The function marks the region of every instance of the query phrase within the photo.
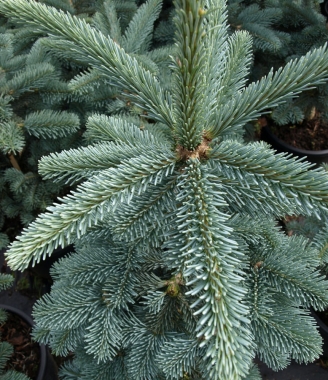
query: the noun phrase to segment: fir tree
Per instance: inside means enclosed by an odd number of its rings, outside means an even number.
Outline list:
[[[272,66],[276,68],[283,66],[292,59],[298,58],[310,51],[326,43],[328,39],[327,18],[321,14],[320,1],[316,0],[250,0],[242,2],[242,7],[232,7],[234,3],[240,3],[239,0],[230,0],[229,16],[231,20],[230,25],[242,29],[248,30],[253,35],[254,54],[254,65],[251,76],[253,80],[258,79],[269,72]],[[324,120],[328,120],[328,88],[326,83],[305,92],[296,99],[290,100],[273,110],[271,117],[276,124],[283,125],[290,123],[300,123],[305,119],[311,119],[315,117],[319,117]]]
[[[36,325],[34,335],[41,342],[48,343],[56,353],[75,352],[75,359],[63,368],[61,374],[64,379],[208,379],[222,380],[259,379],[259,373],[252,361],[256,354],[273,369],[283,368],[293,359],[299,362],[312,362],[321,352],[321,338],[307,308],[324,309],[328,303],[327,282],[317,269],[320,262],[318,247],[302,236],[287,237],[278,229],[275,220],[287,214],[317,215],[328,210],[328,174],[322,169],[312,169],[310,164],[275,152],[263,142],[243,143],[243,125],[301,92],[328,79],[328,52],[326,46],[315,49],[256,82],[247,84],[252,56],[252,40],[248,32],[241,31],[228,35],[226,2],[222,0],[176,0],[175,5],[175,46],[172,52],[171,81],[165,82],[132,52],[127,53],[117,41],[97,30],[83,20],[32,1],[4,0],[0,4],[0,13],[21,20],[62,41],[70,52],[79,52],[90,65],[121,90],[121,98],[141,109],[138,125],[130,115],[109,116],[96,113],[89,117],[85,135],[90,145],[42,157],[38,169],[44,177],[57,181],[80,181],[77,189],[50,207],[31,224],[7,251],[7,260],[12,269],[23,269],[49,255],[55,247],[75,242],[76,252],[57,263],[51,272],[55,281],[51,293],[39,301],[34,310]]]
[[[272,55],[278,54],[285,49],[291,40],[291,37],[288,28],[284,30],[279,30],[278,26],[281,22],[284,14],[283,5],[280,0],[271,0],[267,1],[263,0],[228,0],[228,18],[231,31],[242,30],[246,30],[253,36],[253,51],[260,56],[264,53]]]

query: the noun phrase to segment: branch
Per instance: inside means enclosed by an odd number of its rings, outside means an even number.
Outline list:
[[[109,37],[105,36],[100,32],[88,25],[85,20],[73,16],[44,5],[33,1],[17,0],[1,0],[0,7],[0,12],[7,17],[11,17],[16,20],[24,22],[34,26],[39,30],[46,33],[51,36],[61,37],[68,41],[73,42],[79,46],[68,45],[72,51],[82,51],[87,54],[91,64],[100,71],[107,75],[113,84],[129,92],[123,94],[130,98],[138,105],[151,115],[155,119],[169,126],[173,126],[171,99],[168,93],[164,94],[158,81],[150,72],[144,69],[138,64],[137,60],[129,55],[116,43]]]
[[[13,153],[9,153],[11,154],[8,154],[9,159],[11,163],[14,168],[20,171],[22,171]]]

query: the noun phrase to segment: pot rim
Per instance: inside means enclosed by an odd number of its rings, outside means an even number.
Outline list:
[[[43,344],[39,344],[40,350],[40,364],[38,373],[37,378],[37,380],[43,380],[45,375],[47,357],[46,346]],[[5,304],[0,304],[0,309],[4,309],[5,310],[16,314],[26,321],[29,325],[33,326],[34,322],[32,318],[24,312],[22,310],[18,309],[15,307]]]
[[[265,126],[261,128],[271,137],[271,138],[275,140],[285,149],[292,152],[297,153],[308,156],[319,156],[328,155],[328,149],[322,150],[308,150],[294,147],[294,146],[288,144],[279,138],[271,131],[269,127]]]

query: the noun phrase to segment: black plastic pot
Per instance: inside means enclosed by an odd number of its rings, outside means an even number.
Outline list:
[[[314,163],[318,165],[322,163],[328,163],[328,149],[324,150],[314,151],[297,148],[290,145],[286,143],[273,134],[273,132],[267,127],[263,127],[261,130],[261,139],[268,143],[276,150],[280,153],[286,152],[291,153],[295,156],[300,157],[307,157],[308,162]]]
[[[324,16],[328,17],[328,0],[325,0],[320,4],[321,12]]]
[[[39,369],[37,377],[37,380],[48,380],[49,378],[46,374],[48,359],[48,354],[47,349],[45,345],[39,344],[40,350],[40,362]],[[9,305],[4,304],[0,304],[0,308],[17,315],[25,321],[31,326],[33,326],[33,321],[30,316],[29,316],[20,310],[16,308]]]

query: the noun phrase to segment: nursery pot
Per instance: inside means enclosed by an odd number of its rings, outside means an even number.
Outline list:
[[[261,139],[268,143],[276,150],[280,153],[286,152],[291,153],[295,156],[302,157],[307,157],[308,162],[314,163],[318,165],[322,163],[328,163],[328,149],[324,150],[308,150],[297,148],[293,146],[288,144],[282,140],[277,137],[267,126],[263,126],[261,130]]]
[[[48,354],[46,346],[42,344],[39,345],[40,351],[40,363],[38,372],[36,380],[45,380],[54,379],[58,377],[48,377],[46,372],[48,361]],[[16,308],[9,305],[1,304],[0,303],[0,308],[13,314],[17,315],[27,323],[28,325],[33,326],[33,321],[30,316],[29,316],[20,310]]]
[[[325,0],[320,4],[321,12],[324,16],[328,17],[328,0]]]

